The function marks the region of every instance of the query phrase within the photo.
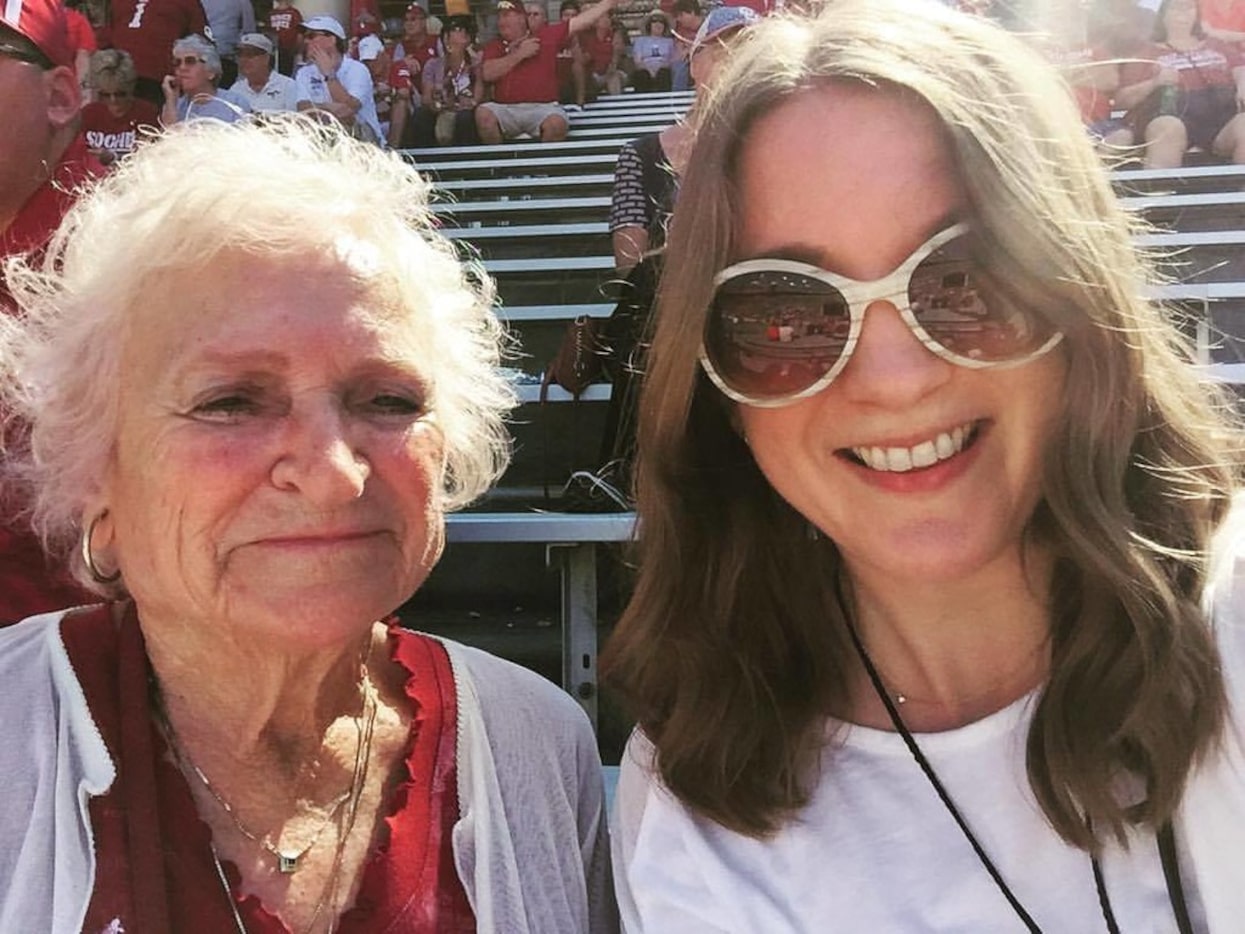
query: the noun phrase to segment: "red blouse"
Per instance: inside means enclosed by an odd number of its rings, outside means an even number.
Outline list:
[[[188,784],[171,760],[150,712],[149,669],[135,612],[131,605],[117,627],[108,606],[68,614],[62,623],[64,643],[102,736],[117,766],[117,778],[107,793],[89,801],[96,851],[96,880],[83,931],[91,934],[122,929],[150,934],[235,930],[236,924],[212,858],[210,828],[198,817]],[[390,656],[409,673],[405,687],[413,713],[404,780],[395,787],[388,802],[383,840],[368,860],[354,905],[342,914],[336,930],[342,934],[386,931],[392,934],[465,934],[476,930],[474,916],[454,866],[450,832],[458,817],[455,763],[457,716],[453,674],[445,649],[433,640],[390,625]],[[248,934],[288,934],[289,928],[254,897],[236,895],[240,876],[232,862],[223,863]]]

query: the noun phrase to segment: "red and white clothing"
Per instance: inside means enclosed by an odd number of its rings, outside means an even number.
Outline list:
[[[299,48],[299,32],[303,19],[301,12],[293,6],[274,7],[268,15],[268,27],[275,37],[280,59],[284,62],[292,61]]]
[[[110,35],[111,46],[130,53],[139,77],[159,82],[170,72],[173,42],[187,35],[204,33],[207,26],[206,14],[199,0],[112,0]]]
[[[32,618],[0,632],[0,772],[5,782],[5,806],[0,809],[0,930],[98,934],[230,931],[236,926],[210,854],[207,828],[197,819],[184,778],[169,765],[149,712],[148,666],[139,628],[130,616],[118,627],[108,607]],[[473,913],[478,934],[612,934],[617,918],[610,892],[602,781],[594,734],[578,705],[549,681],[475,649],[394,629],[390,637],[391,657],[411,672],[407,690],[419,712],[407,759],[415,783],[391,800],[391,848],[382,848],[365,870],[364,888],[338,931],[400,933],[468,930],[455,877]],[[248,931],[284,932],[251,898],[237,902]],[[446,927],[429,926],[420,914],[434,909]],[[415,919],[408,914],[402,895],[415,897]]]
[[[422,93],[422,73],[428,62],[441,54],[438,39],[434,36],[427,36],[420,42],[408,46],[402,42],[398,42],[394,49],[393,55],[395,64],[405,61],[407,72],[407,76],[416,95]]]
[[[177,930],[179,919],[195,919],[196,930],[226,931],[233,928],[232,907],[218,875],[211,848],[211,832],[198,815],[191,791],[152,718],[146,678],[128,680],[132,671],[146,672],[147,662],[137,618],[131,604],[118,629],[107,606],[69,614],[61,622],[61,634],[70,662],[119,775],[107,792],[91,798],[88,804],[99,866],[83,929],[89,932],[105,931],[119,920],[124,931]],[[451,832],[459,817],[455,770],[456,696],[451,666],[444,647],[432,640],[397,628],[391,630],[390,657],[407,671],[406,695],[413,714],[405,761],[408,778],[391,791],[387,804],[388,837],[367,863],[354,907],[344,913],[336,930],[343,933],[395,930],[423,934],[475,934],[475,919],[454,868]],[[241,876],[231,862],[222,864],[247,931],[256,934],[288,934],[288,928],[253,896],[236,895]],[[162,902],[170,924],[161,924],[155,913]],[[148,806],[134,808],[135,797],[143,798]]]
[[[90,598],[62,571],[48,560],[40,543],[26,524],[0,515],[0,628],[30,615],[80,603]],[[105,172],[104,168],[88,151],[86,141],[80,135],[66,151],[50,177],[26,202],[13,222],[0,235],[0,257],[40,250],[45,246],[75,199],[77,188]],[[12,303],[0,271],[0,313],[9,313]]]
[[[588,60],[591,73],[599,75],[604,74],[610,70],[614,54],[614,47],[612,34],[602,38],[593,30],[580,36],[580,45]]]
[[[160,110],[149,101],[134,98],[127,113],[120,117],[114,116],[103,102],[94,102],[84,107],[82,114],[82,130],[88,147],[94,150],[106,150],[116,158],[124,157],[133,151],[140,127],[160,127]]]
[[[1187,92],[1207,87],[1235,85],[1234,70],[1245,65],[1245,58],[1239,50],[1232,45],[1213,39],[1204,39],[1199,48],[1187,51],[1179,51],[1168,45],[1151,43],[1137,54],[1140,61],[1129,61],[1122,66],[1121,86],[1136,84],[1154,77],[1163,67],[1178,71],[1181,89]]]
[[[518,63],[506,74],[492,84],[494,101],[503,104],[556,102],[560,96],[557,72],[557,54],[570,43],[569,23],[560,22],[543,26],[535,35],[540,41],[540,53]],[[486,44],[483,50],[483,61],[503,58],[509,51],[509,45],[499,37]]]

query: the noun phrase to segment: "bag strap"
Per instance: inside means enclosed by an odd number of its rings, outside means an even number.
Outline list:
[[[1187,908],[1176,851],[1174,834],[1171,822],[1167,821],[1158,831],[1156,835],[1162,866],[1169,898],[1176,921],[1179,934],[1194,934]]]

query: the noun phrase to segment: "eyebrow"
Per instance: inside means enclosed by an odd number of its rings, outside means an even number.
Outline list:
[[[739,256],[732,260],[732,264],[748,260],[763,259],[780,259],[800,262],[829,271],[837,269],[834,252],[814,244],[798,242],[784,244],[746,256]],[[916,246],[920,246],[938,233],[963,220],[961,209],[956,208],[948,211],[923,229]]]

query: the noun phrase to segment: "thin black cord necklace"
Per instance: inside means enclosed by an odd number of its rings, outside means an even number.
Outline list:
[[[1040,928],[1012,891],[962,816],[905,724],[881,681],[880,677],[854,627],[849,624],[847,628],[856,650],[877,695],[885,707],[891,722],[947,810],[958,826],[979,860],[1001,893],[1031,934],[1042,934]],[[1098,860],[1090,856],[1100,906],[1109,934],[1120,934],[1114,915]]]

